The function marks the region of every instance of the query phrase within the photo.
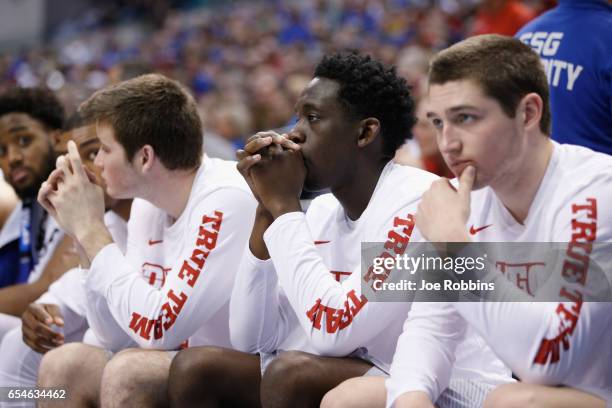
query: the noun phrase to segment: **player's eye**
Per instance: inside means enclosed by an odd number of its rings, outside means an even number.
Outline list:
[[[32,139],[30,136],[19,136],[18,139],[18,143],[20,147],[26,147],[31,143]]]
[[[443,125],[443,121],[439,118],[432,118],[431,117],[430,122],[436,129],[441,129]]]
[[[308,114],[306,117],[309,122],[315,122],[319,120],[321,118],[316,114],[310,113],[312,114]]]
[[[475,116],[474,115],[462,113],[462,114],[457,115],[456,119],[457,123],[459,123],[466,124],[471,123],[475,120]]]

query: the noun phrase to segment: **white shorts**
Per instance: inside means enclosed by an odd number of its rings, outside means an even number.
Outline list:
[[[3,337],[9,332],[20,325],[21,319],[17,317],[8,314],[0,313],[0,343]]]
[[[440,408],[471,408],[482,407],[488,394],[497,386],[495,385],[480,382],[465,378],[451,378],[448,388],[445,389],[439,397],[435,405]]]
[[[483,406],[486,398],[491,391],[496,388],[499,384],[490,384],[466,378],[458,377],[451,377],[449,385],[438,398],[435,404],[436,408],[479,408]],[[366,375],[381,376],[387,378],[390,376],[374,366]]]

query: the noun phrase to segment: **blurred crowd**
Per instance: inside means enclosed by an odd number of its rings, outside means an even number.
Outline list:
[[[198,101],[205,125],[209,153],[231,159],[235,147],[240,146],[246,137],[259,130],[282,128],[291,124],[296,98],[311,76],[313,66],[323,53],[335,50],[354,49],[369,53],[386,63],[393,64],[412,86],[415,98],[419,100],[423,91],[423,80],[431,54],[475,33],[496,32],[511,35],[526,22],[550,6],[550,1],[486,0],[337,0],[190,2],[153,0],[131,0],[119,8],[116,3],[88,11],[81,18],[68,21],[56,28],[46,44],[38,48],[5,54],[0,57],[0,90],[13,85],[28,86],[45,85],[56,92],[69,112],[94,91],[108,84],[149,71],[159,72],[176,79],[190,87]],[[426,125],[415,128],[415,137],[423,154],[436,146],[428,138]],[[407,151],[399,154],[408,162],[421,154]],[[420,162],[422,166],[441,173],[440,164]]]

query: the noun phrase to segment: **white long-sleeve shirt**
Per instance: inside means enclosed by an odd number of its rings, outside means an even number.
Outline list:
[[[83,285],[83,281],[88,271],[77,267],[70,270],[63,274],[60,278],[50,285],[48,291],[43,294],[36,302],[41,303],[49,303],[58,305],[62,308],[66,307],[70,309],[74,312],[82,316],[86,316],[86,309],[87,301]],[[104,222],[114,241],[122,252],[125,253],[127,237],[127,222],[115,213],[111,211],[107,211],[104,216]]]
[[[88,270],[80,268],[74,268],[64,274],[56,281],[50,287],[36,302],[54,304],[59,306],[62,313],[66,314],[65,309],[70,309],[75,315],[82,316],[89,331],[88,342],[97,345],[104,344],[99,340],[107,337],[103,330],[108,324],[108,319],[112,318],[103,298],[90,292],[88,297],[84,284]],[[106,211],[104,218],[105,224],[121,252],[125,254],[127,242],[127,222],[118,215],[112,211]],[[126,334],[123,345],[115,350],[135,344]],[[89,314],[90,318],[87,320],[90,304],[96,304],[100,306],[94,312]],[[70,332],[76,328],[64,327],[65,331]],[[74,323],[66,321],[66,325]]]
[[[105,304],[91,304],[89,316],[103,316],[107,307],[113,319],[99,321],[100,328],[107,336],[100,341],[108,348],[116,349],[125,343],[125,333],[141,347],[175,350],[188,339],[191,345],[205,345],[229,346],[228,309],[234,278],[252,226],[256,202],[244,180],[235,168],[235,163],[205,157],[196,177],[185,210],[173,224],[166,213],[143,200],[134,200],[128,231],[127,251],[125,257],[115,244],[106,245],[94,258],[86,280],[86,288],[94,302],[104,298]]]
[[[611,286],[612,251],[596,244],[612,241],[612,158],[581,147],[555,144],[552,157],[524,224],[518,224],[489,187],[472,192],[469,226],[474,228],[473,240],[483,242],[567,242],[565,261],[552,265],[541,257],[541,252],[518,254],[519,258],[494,260],[500,273],[530,296],[540,293],[558,298],[559,302],[492,302],[440,304],[415,304],[405,325],[387,384],[389,406],[402,394],[409,391],[426,391],[433,401],[441,391],[449,365],[448,356],[452,354],[461,331],[468,324],[481,334],[494,351],[523,381],[542,384],[572,386],[612,401],[612,302],[584,302],[579,299]],[[431,374],[424,378],[414,371],[416,363]],[[608,276],[596,270],[600,266]]]
[[[420,170],[389,163],[383,171],[369,204],[359,220],[351,221],[338,201],[330,194],[315,198],[306,214],[291,213],[280,216],[263,235],[272,260],[260,261],[247,251],[236,280],[231,303],[231,333],[234,347],[242,351],[270,353],[279,350],[299,350],[329,356],[344,356],[364,347],[370,361],[384,370],[388,370],[403,321],[410,307],[409,302],[371,302],[362,292],[362,284],[371,285],[374,279],[365,282],[360,269],[362,242],[386,242],[388,251],[399,254],[403,253],[410,243],[421,239],[412,218],[421,195],[436,177]],[[483,341],[474,336],[468,336],[461,345],[463,359],[459,364],[477,371],[490,371],[501,376],[509,373],[495,358]],[[472,363],[470,356],[483,354],[486,367]]]

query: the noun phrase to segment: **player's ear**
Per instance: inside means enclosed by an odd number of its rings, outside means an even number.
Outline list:
[[[540,122],[542,117],[543,109],[543,102],[541,97],[536,93],[529,93],[523,97],[519,105],[519,111],[520,117],[524,127],[527,129],[539,128]]]
[[[378,135],[380,131],[380,123],[378,119],[372,117],[364,119],[360,122],[360,129],[359,136],[357,141],[358,147],[362,148],[368,145],[374,141]]]
[[[140,167],[143,173],[148,172],[151,168],[153,164],[155,157],[155,152],[152,146],[147,144],[142,147],[137,153],[135,158],[139,167]]]
[[[53,149],[56,151],[59,150],[60,145],[61,146],[65,149],[65,144],[67,143],[61,143],[63,142],[67,142],[68,138],[68,132],[64,133],[60,130],[54,130],[49,133],[49,134]]]

